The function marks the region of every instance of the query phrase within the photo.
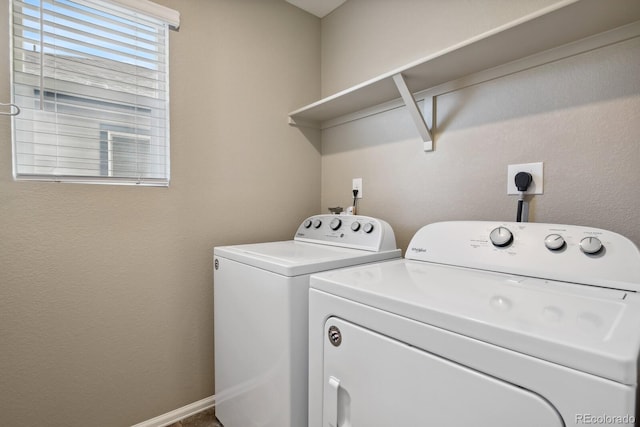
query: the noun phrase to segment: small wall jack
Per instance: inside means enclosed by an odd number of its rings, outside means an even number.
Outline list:
[[[531,174],[527,172],[520,172],[515,175],[515,184],[517,188],[520,193],[518,202],[516,222],[528,222],[528,202],[524,202],[525,193],[533,181],[533,178]]]

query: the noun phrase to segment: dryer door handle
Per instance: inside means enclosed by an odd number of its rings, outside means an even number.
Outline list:
[[[328,385],[325,397],[324,414],[325,426],[334,427],[338,427],[338,415],[340,380],[332,376],[329,377]]]

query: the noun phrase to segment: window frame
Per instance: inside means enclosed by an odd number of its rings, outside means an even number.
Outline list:
[[[101,184],[117,184],[168,187],[170,180],[170,125],[169,30],[179,28],[179,13],[170,9],[145,0],[106,0],[119,8],[124,7],[139,14],[144,13],[149,18],[160,22],[164,29],[159,35],[164,38],[164,43],[157,44],[158,38],[154,43],[163,48],[164,58],[157,64],[162,64],[162,70],[156,73],[165,78],[158,80],[164,89],[163,97],[156,104],[164,109],[160,117],[152,117],[153,108],[138,104],[127,105],[123,102],[119,107],[135,110],[136,114],[146,109],[150,111],[149,122],[160,121],[160,132],[161,144],[156,146],[156,157],[163,158],[161,176],[143,176],[139,173],[135,176],[114,176],[113,153],[109,154],[108,149],[113,147],[112,136],[120,134],[132,139],[141,141],[149,146],[152,136],[144,132],[144,127],[140,127],[137,133],[135,128],[128,127],[126,121],[119,125],[111,123],[101,123],[102,119],[98,117],[93,119],[96,125],[98,148],[87,148],[99,152],[99,165],[97,170],[84,174],[56,173],[56,166],[51,166],[52,173],[25,173],[18,159],[20,145],[16,139],[17,129],[16,122],[22,118],[12,117],[13,176],[16,181],[44,181]],[[10,0],[10,18],[11,46],[10,53],[12,101],[16,99],[16,85],[14,80],[17,73],[14,57],[16,38],[25,35],[18,32],[14,8],[29,5],[26,0]],[[113,100],[103,100],[98,96],[72,93],[67,95],[62,91],[53,91],[41,81],[40,86],[30,85],[34,90],[40,92],[41,104],[40,108],[44,111],[44,102],[49,96],[75,98],[84,102],[107,102],[116,105]],[[105,11],[96,7],[105,4],[105,0],[67,0],[72,3],[82,5],[115,16],[114,12]],[[103,169],[103,140],[105,131],[107,138],[107,158],[107,167]],[[41,1],[51,2],[55,5],[55,0],[37,0],[36,6],[42,14],[45,6]],[[43,71],[47,64],[42,61],[38,65]],[[59,113],[57,109],[49,115],[56,118]],[[56,130],[55,137],[65,139]],[[40,143],[26,142],[32,147]],[[38,119],[26,119],[38,124]],[[37,133],[34,129],[23,132]],[[45,31],[41,25],[39,32]],[[35,157],[34,153],[26,155]],[[44,51],[40,56],[45,57]],[[28,88],[29,84],[22,84]]]

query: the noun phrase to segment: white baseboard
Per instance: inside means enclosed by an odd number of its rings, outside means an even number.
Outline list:
[[[189,417],[197,413],[215,406],[215,396],[210,396],[167,413],[137,424],[131,427],[163,427]]]

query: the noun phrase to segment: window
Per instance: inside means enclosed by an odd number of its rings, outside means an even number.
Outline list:
[[[13,100],[21,109],[21,113],[13,118],[13,168],[15,178],[94,183],[118,183],[168,186],[170,176],[169,142],[168,37],[169,25],[177,27],[179,17],[176,12],[145,0],[12,0],[12,89]]]

